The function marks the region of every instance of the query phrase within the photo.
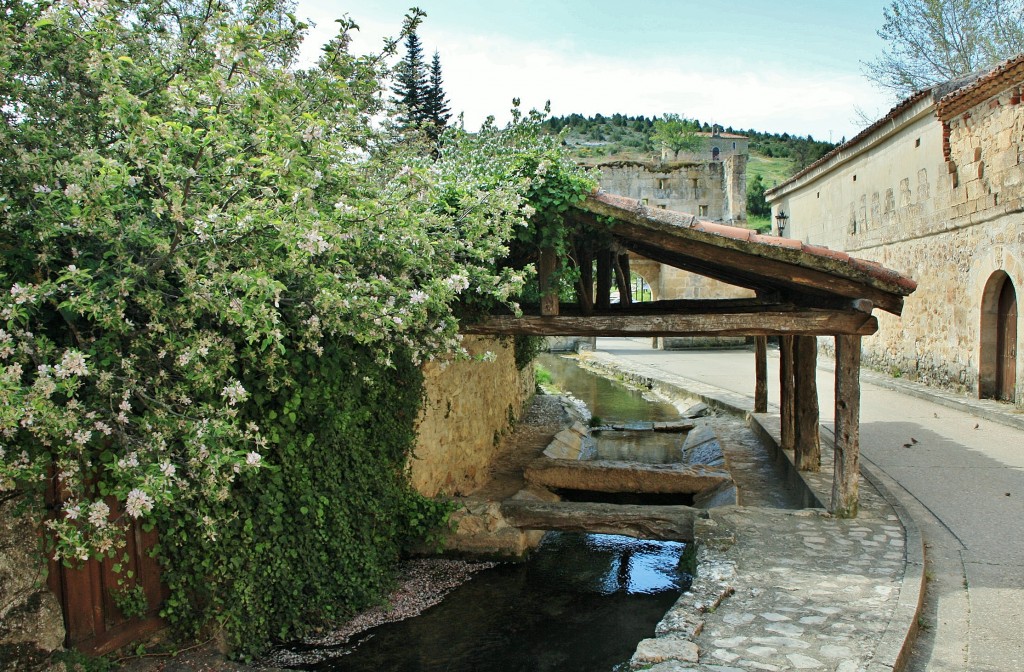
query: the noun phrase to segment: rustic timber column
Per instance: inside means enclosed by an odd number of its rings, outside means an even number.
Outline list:
[[[629,259],[628,254],[616,254],[614,262],[614,266],[616,277],[616,282],[619,292],[619,301],[620,307],[629,307],[632,303],[632,291],[630,280]]]
[[[796,403],[796,423],[794,458],[797,468],[802,471],[818,471],[820,467],[819,409],[816,385],[816,368],[817,342],[815,336],[797,336],[794,342],[794,383]]]
[[[836,335],[835,339],[836,355],[835,390],[835,445],[834,478],[831,502],[832,513],[837,517],[846,518],[856,517],[859,505],[859,435],[861,337],[850,335]]]
[[[781,336],[780,341],[780,401],[781,423],[781,447],[786,450],[793,450],[795,446],[795,400],[794,377],[794,336]]]
[[[612,265],[613,253],[608,249],[602,249],[597,252],[597,269],[596,294],[594,303],[597,308],[606,310],[610,308],[610,297],[612,281]]]
[[[541,316],[557,316],[559,312],[559,294],[557,282],[554,276],[557,268],[558,259],[554,248],[550,247],[545,247],[540,250],[540,257],[538,267],[538,277],[540,285],[541,299],[540,298]]]
[[[768,402],[767,373],[767,336],[755,336],[755,396],[754,413],[766,413]]]
[[[584,315],[589,315],[593,313],[594,295],[593,253],[588,247],[582,247],[578,253],[578,266],[580,274],[579,285],[577,289],[578,303]]]

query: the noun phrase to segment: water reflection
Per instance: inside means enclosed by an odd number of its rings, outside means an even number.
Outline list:
[[[692,578],[679,567],[686,544],[638,540],[622,536],[549,533],[527,563],[503,565],[480,573],[421,616],[373,629],[337,652],[338,656],[307,669],[323,670],[421,672],[448,670],[472,670],[478,672],[579,672],[610,669],[630,658],[639,640],[653,635],[654,627]]]

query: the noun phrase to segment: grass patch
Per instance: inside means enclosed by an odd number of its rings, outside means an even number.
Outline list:
[[[790,158],[768,157],[752,152],[749,156],[746,172],[748,183],[753,180],[754,175],[760,173],[767,188],[771,188],[780,184],[790,177],[795,171],[796,161]]]
[[[746,227],[755,230],[759,233],[764,234],[771,233],[772,229],[772,222],[771,217],[765,216],[748,216],[746,223]]]

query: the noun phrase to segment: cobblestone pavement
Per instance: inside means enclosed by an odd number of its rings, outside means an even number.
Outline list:
[[[905,532],[895,514],[862,517],[854,521],[837,520],[818,510],[787,511],[733,507],[711,511],[711,519],[701,522],[698,536],[703,542],[698,563],[699,578],[694,590],[684,595],[658,626],[658,637],[691,642],[676,649],[683,656],[663,655],[664,660],[650,669],[665,672],[684,669],[730,672],[757,670],[823,670],[848,672],[892,668],[879,658],[878,643],[884,640],[898,602],[904,571]],[[649,644],[642,643],[633,664],[659,663],[645,654]]]
[[[901,665],[908,634],[915,626],[923,572],[919,533],[898,503],[865,479],[861,481],[859,517],[852,520],[835,519],[821,508],[788,510],[770,505],[725,507],[710,510],[708,519],[697,522],[698,574],[692,589],[681,597],[658,626],[656,637],[641,642],[632,661],[633,668],[664,672],[699,670],[710,672],[817,670],[833,672],[884,672]],[[662,374],[653,381],[651,367],[635,367],[602,352],[587,362],[597,368],[614,369],[620,376],[671,395],[673,376]],[[829,435],[823,432],[821,472],[794,476],[813,503],[827,502],[831,488],[832,463]],[[753,426],[768,445],[778,441],[778,416],[757,415]],[[722,410],[732,406],[731,395],[709,388],[698,391]],[[784,471],[790,469],[791,457],[780,452],[774,459]],[[745,501],[769,504],[761,492]]]

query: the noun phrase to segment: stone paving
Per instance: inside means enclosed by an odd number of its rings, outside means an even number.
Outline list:
[[[896,610],[904,572],[905,535],[896,514],[866,517],[851,521],[837,520],[819,510],[786,511],[732,507],[712,511],[709,520],[699,522],[698,538],[702,540],[695,588],[683,596],[658,626],[657,637],[690,641],[694,646],[678,646],[678,655],[650,656],[651,640],[641,644],[633,661],[635,667],[658,662],[650,669],[662,672],[684,669],[732,672],[755,670],[834,670],[844,672],[888,668],[876,654]]]
[[[739,506],[710,509],[708,520],[697,520],[698,573],[692,589],[683,595],[659,624],[655,637],[641,642],[631,663],[633,668],[664,672],[687,670],[722,672],[821,670],[833,672],[882,672],[900,668],[909,636],[915,628],[923,575],[920,534],[899,503],[866,479],[861,480],[860,514],[853,520],[835,519],[824,510],[831,488],[831,444],[827,433],[822,433],[822,471],[812,474],[791,474],[813,508],[787,510],[770,506]],[[672,394],[672,376],[651,377],[650,367],[640,370],[603,353],[597,353],[597,361],[588,357],[590,366],[616,370],[616,375]],[[784,470],[791,469],[792,456],[778,451],[778,416],[754,415],[750,424]],[[730,396],[710,388],[705,390],[680,389],[698,393],[722,410],[730,409]],[[761,494],[746,501],[765,501]]]

